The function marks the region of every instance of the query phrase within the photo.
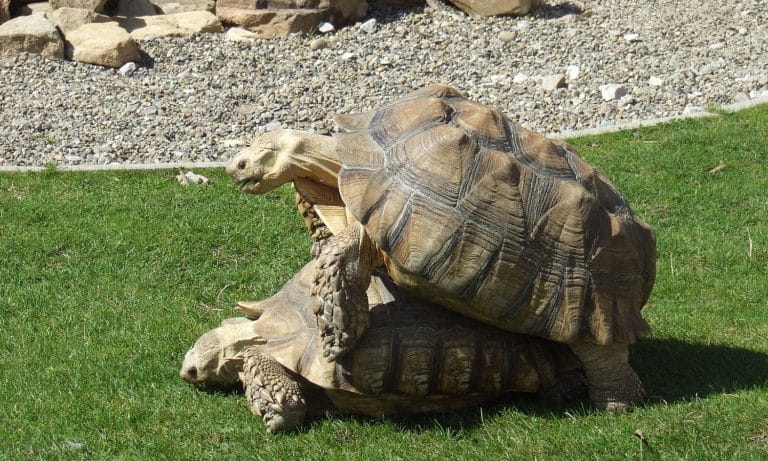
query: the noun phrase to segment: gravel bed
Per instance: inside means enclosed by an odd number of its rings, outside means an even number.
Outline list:
[[[375,5],[368,16],[377,20],[372,33],[357,25],[326,34],[296,34],[285,39],[231,42],[222,34],[205,34],[187,38],[156,39],[139,43],[145,56],[134,73],[126,77],[112,69],[28,56],[0,66],[0,166],[70,165],[224,161],[261,132],[282,126],[328,133],[334,130],[331,114],[365,111],[392,100],[398,95],[434,82],[449,83],[473,99],[501,108],[509,117],[534,130],[549,133],[608,126],[652,118],[672,116],[768,95],[768,7],[763,0],[650,0],[609,0],[578,3],[549,1],[532,16],[521,18],[474,18],[455,12],[422,7],[394,9]],[[628,94],[605,101],[602,89],[606,84],[620,84]]]

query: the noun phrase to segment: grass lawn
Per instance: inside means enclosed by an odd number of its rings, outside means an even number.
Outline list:
[[[384,420],[332,416],[312,419],[301,433],[267,436],[261,420],[251,415],[242,395],[199,392],[177,377],[184,353],[198,336],[234,313],[236,300],[263,298],[280,288],[308,259],[309,242],[287,186],[260,198],[239,193],[222,171],[202,171],[214,181],[209,187],[182,187],[172,179],[173,172],[36,173],[0,175],[0,459],[423,459],[620,460],[629,459],[768,460],[768,105],[744,112],[571,141],[590,163],[604,170],[625,194],[636,212],[658,231],[658,278],[646,314],[654,332],[633,347],[631,361],[646,385],[648,405],[622,416],[596,412],[584,401],[559,409],[526,397],[460,413]]]

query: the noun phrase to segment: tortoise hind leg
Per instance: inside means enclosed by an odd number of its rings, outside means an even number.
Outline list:
[[[366,292],[373,270],[377,267],[380,257],[373,243],[359,225],[352,224],[330,239],[317,258],[316,271],[311,290],[313,311],[316,315],[322,341],[323,353],[329,362],[334,361],[350,350],[368,327],[368,300]]]
[[[628,345],[617,343],[603,346],[588,342],[570,344],[571,349],[582,362],[587,379],[590,397],[594,405],[599,408],[616,412],[624,411],[642,403],[645,399],[645,391],[639,378],[628,362]]]
[[[256,416],[261,416],[269,432],[288,431],[297,428],[303,423],[306,412],[306,403],[304,398],[301,384],[279,363],[272,357],[253,348],[249,348],[245,354],[246,358],[241,376],[247,400],[252,411]]]

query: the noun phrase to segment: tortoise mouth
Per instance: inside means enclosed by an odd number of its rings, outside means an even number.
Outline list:
[[[238,181],[238,186],[242,192],[251,192],[257,188],[260,184],[262,178],[256,178],[250,177],[252,178],[241,179],[243,180]]]

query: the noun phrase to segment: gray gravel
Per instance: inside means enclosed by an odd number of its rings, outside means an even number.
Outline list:
[[[607,0],[579,3],[550,1],[533,16],[525,18],[478,18],[422,7],[394,10],[376,6],[368,17],[376,20],[373,31],[352,27],[321,35],[326,43],[316,46],[321,34],[295,35],[284,39],[243,43],[226,41],[224,34],[205,34],[186,39],[158,39],[140,43],[145,57],[134,72],[126,77],[115,70],[64,61],[53,62],[31,56],[0,66],[0,166],[97,164],[224,161],[260,132],[281,126],[327,133],[333,131],[332,113],[366,111],[403,93],[433,82],[450,83],[475,100],[500,107],[508,116],[537,131],[551,133],[606,126],[659,117],[673,116],[768,94],[768,5],[762,0],[650,0]],[[626,95],[606,102],[603,89],[609,84],[623,85]]]

